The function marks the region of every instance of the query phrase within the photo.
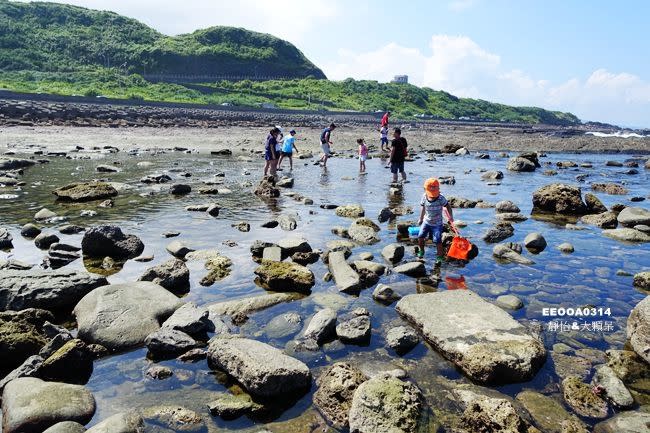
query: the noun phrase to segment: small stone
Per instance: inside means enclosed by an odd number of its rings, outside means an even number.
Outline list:
[[[416,332],[411,328],[404,326],[399,326],[390,329],[386,335],[386,342],[387,346],[394,350],[399,354],[402,355],[408,352],[419,343],[420,339]]]
[[[574,248],[572,244],[567,242],[561,244],[557,247],[561,252],[566,253],[572,253],[574,252]]]

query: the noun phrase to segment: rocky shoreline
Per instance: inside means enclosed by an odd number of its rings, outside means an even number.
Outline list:
[[[353,146],[357,138],[362,137],[369,143],[378,142],[377,117],[368,114],[324,113],[304,113],[279,110],[224,110],[204,108],[99,104],[26,100],[0,99],[0,130],[2,134],[0,145],[11,146],[27,141],[39,143],[39,135],[54,136],[64,143],[60,147],[91,137],[97,144],[125,147],[160,146],[163,142],[183,140],[191,147],[206,150],[227,146],[236,151],[246,144],[262,142],[268,128],[274,125],[284,125],[299,129],[298,144],[312,151],[317,151],[320,128],[332,121],[341,126],[333,137],[339,148]],[[621,152],[650,153],[650,137],[637,138],[599,137],[584,134],[591,130],[589,126],[561,127],[542,125],[523,125],[441,121],[395,121],[395,125],[403,128],[411,143],[426,150],[442,147],[449,144],[462,146],[472,150],[538,151],[575,153],[586,152]]]

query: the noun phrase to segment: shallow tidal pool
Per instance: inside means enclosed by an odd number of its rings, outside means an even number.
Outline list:
[[[588,193],[592,182],[622,182],[630,193],[623,195],[596,194],[607,207],[617,203],[648,208],[648,201],[631,203],[629,197],[649,195],[650,171],[639,168],[639,174],[623,174],[626,168],[605,166],[607,160],[627,161],[633,155],[551,154],[540,159],[542,168],[533,173],[516,173],[505,170],[507,159],[492,151],[489,159],[477,159],[473,156],[436,155],[432,162],[424,152],[406,166],[409,181],[400,196],[389,194],[390,174],[378,156],[367,162],[368,175],[359,176],[357,159],[342,157],[330,159],[327,170],[312,164],[313,160],[294,160],[295,185],[276,200],[262,200],[251,193],[261,176],[262,160],[168,151],[106,153],[68,153],[72,157],[38,156],[51,162],[24,169],[24,187],[0,188],[0,225],[12,233],[14,249],[0,252],[0,259],[13,258],[38,265],[47,254],[19,234],[23,224],[33,221],[34,213],[45,207],[65,219],[41,225],[45,232],[54,232],[66,243],[80,246],[82,235],[59,235],[57,227],[70,223],[88,227],[105,223],[118,224],[124,232],[139,236],[145,244],[144,255],[154,255],[154,260],[145,264],[131,260],[108,275],[109,283],[134,282],[147,268],[171,259],[165,248],[171,240],[181,240],[195,249],[218,249],[233,262],[231,275],[207,288],[198,283],[207,272],[201,262],[189,262],[191,289],[182,299],[201,305],[267,293],[255,281],[255,267],[249,248],[256,239],[274,243],[287,236],[303,236],[314,249],[327,249],[326,242],[341,239],[331,232],[333,226],[348,226],[353,220],[336,216],[334,211],[319,207],[323,204],[360,204],[375,223],[382,207],[411,207],[414,213],[401,216],[395,221],[380,224],[380,243],[354,247],[352,259],[365,251],[374,255],[374,260],[382,263],[381,249],[398,240],[396,221],[417,220],[423,181],[428,177],[455,176],[455,185],[441,185],[441,194],[494,203],[511,199],[529,219],[514,224],[515,234],[504,242],[522,242],[527,234],[539,231],[549,244],[540,254],[522,253],[534,261],[534,265],[500,264],[492,257],[492,245],[482,241],[482,234],[496,221],[494,208],[453,209],[455,218],[468,224],[461,233],[478,246],[480,254],[464,267],[447,263],[434,270],[434,250],[427,249],[427,271],[431,276],[420,280],[391,272],[379,280],[402,295],[455,288],[460,284],[490,301],[503,294],[517,295],[525,306],[509,313],[522,323],[540,322],[549,356],[541,370],[528,382],[494,388],[512,397],[526,388],[556,397],[561,395],[559,369],[550,353],[559,342],[569,347],[563,354],[585,359],[592,367],[604,362],[604,350],[625,348],[625,322],[632,308],[648,294],[632,287],[632,274],[650,269],[650,244],[627,244],[603,236],[599,228],[577,223],[582,230],[567,229],[564,222],[531,218],[532,192],[544,185],[558,182],[578,185]],[[386,330],[403,323],[393,307],[374,302],[371,287],[354,296],[339,292],[334,282],[322,281],[328,267],[319,261],[309,266],[317,280],[309,296],[252,314],[235,332],[282,349],[293,339],[315,311],[328,306],[342,314],[363,306],[371,312],[372,335],[368,346],[344,345],[336,340],[317,351],[292,354],[307,363],[316,378],[321,368],[337,361],[348,361],[366,373],[402,368],[424,393],[428,409],[423,431],[444,431],[456,425],[462,412],[446,395],[455,385],[469,382],[452,364],[422,342],[402,358],[384,346]],[[316,386],[290,408],[264,419],[241,418],[229,422],[210,415],[207,405],[215,391],[241,392],[237,385],[209,367],[206,360],[190,363],[172,359],[157,362],[173,370],[171,379],[151,380],[144,374],[153,363],[144,348],[99,359],[87,385],[97,400],[97,410],[91,425],[123,410],[169,404],[197,411],[205,421],[201,431],[259,431],[264,427],[273,432],[300,432],[323,431],[324,422],[311,403]],[[51,191],[70,182],[103,179],[123,184],[112,208],[97,208],[98,202],[58,203]],[[549,322],[562,318],[543,315],[544,308],[586,306],[611,312],[603,317],[578,319],[580,329],[555,329]],[[301,326],[287,333],[268,326],[272,318],[290,311],[300,314]],[[282,214],[292,215],[298,223],[295,231],[263,228],[261,224]],[[650,391],[647,382],[629,386],[638,404],[650,404]],[[203,212],[187,212],[186,205],[216,203],[222,208],[216,219]],[[218,182],[231,193],[208,196],[196,192],[206,182]],[[139,178],[164,171],[173,179],[167,184],[144,185]],[[481,180],[481,170],[502,170],[506,176],[494,186]],[[172,183],[191,184],[193,192],[182,196],[171,196],[167,190]],[[568,160],[593,164],[593,168],[557,169],[555,162]],[[119,167],[119,173],[97,173],[96,166],[104,163]],[[314,200],[311,206],[295,200],[284,194],[293,192]],[[251,232],[243,233],[230,225],[242,221],[250,222]],[[559,251],[556,246],[569,241],[576,249],[571,255]],[[413,244],[408,241],[404,262],[415,258]],[[161,235],[167,231],[180,231],[180,236],[169,240]],[[84,269],[83,260],[75,260],[67,268]],[[558,171],[554,177],[542,174],[549,167]],[[97,211],[95,216],[80,216],[83,210]],[[602,325],[584,326],[582,322],[602,321]],[[588,173],[583,183],[575,178]],[[17,157],[35,157],[17,152]]]

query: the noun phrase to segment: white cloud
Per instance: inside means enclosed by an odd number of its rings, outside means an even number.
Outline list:
[[[615,73],[600,68],[585,78],[576,77],[561,83],[553,83],[548,80],[536,78],[532,75],[519,69],[509,70],[502,66],[500,56],[484,49],[471,39],[465,36],[434,35],[431,40],[429,53],[424,53],[418,49],[406,47],[391,43],[370,52],[358,53],[347,50],[340,50],[337,58],[324,65],[324,71],[331,79],[343,79],[349,77],[387,81],[397,74],[408,74],[410,83],[447,91],[458,96],[478,98],[515,105],[538,106],[555,110],[570,111],[585,120],[595,120],[622,124],[647,125],[650,117],[650,82],[635,75],[623,72]]]

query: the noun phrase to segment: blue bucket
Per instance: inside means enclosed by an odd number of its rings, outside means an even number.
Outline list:
[[[418,226],[411,226],[408,228],[408,232],[410,237],[414,237],[418,236],[420,231],[420,227]]]

